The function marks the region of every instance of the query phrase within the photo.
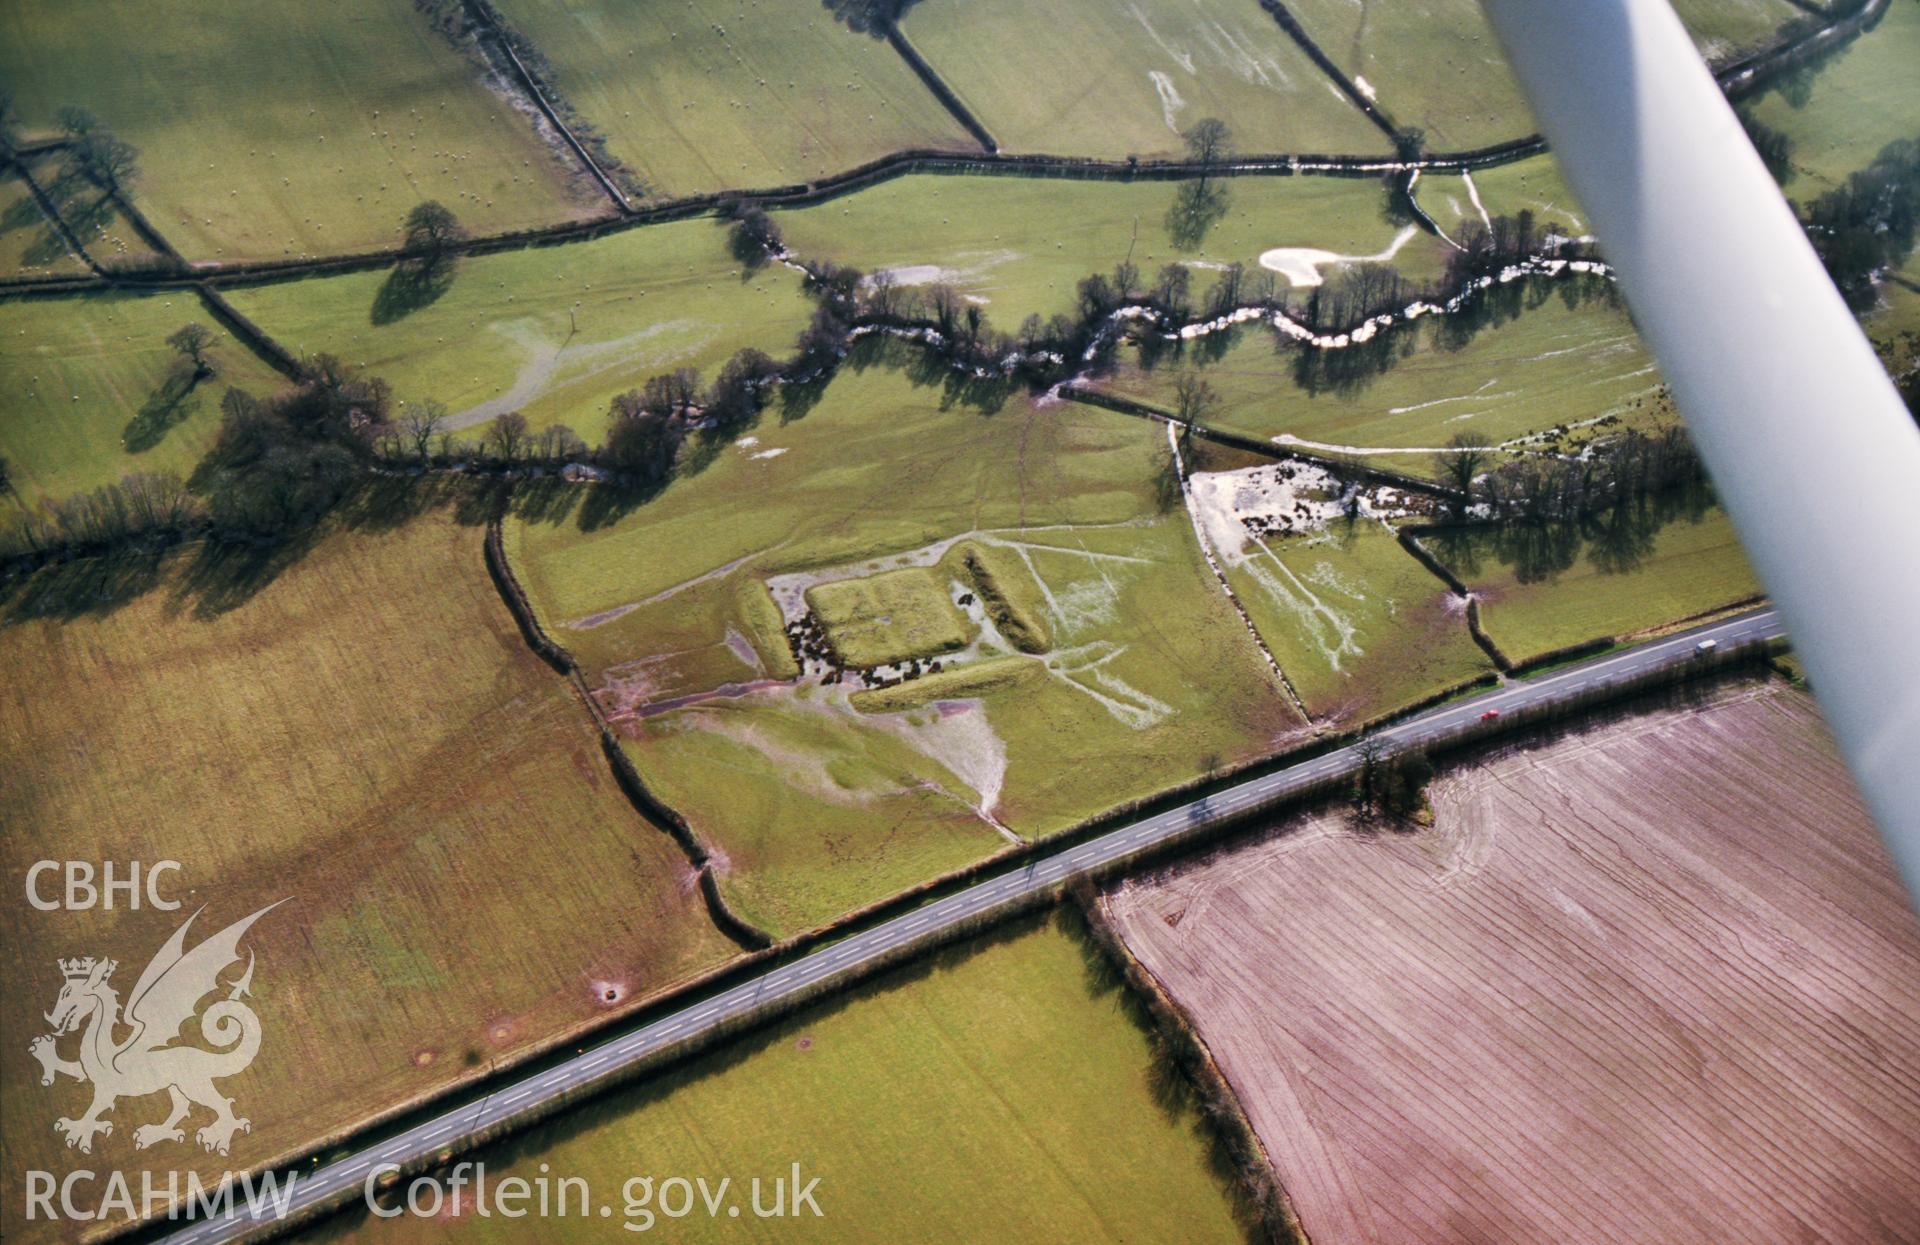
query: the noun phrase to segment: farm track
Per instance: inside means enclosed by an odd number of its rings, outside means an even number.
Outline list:
[[[1429,155],[1410,160],[1365,156],[1294,153],[1245,155],[1211,165],[1187,161],[1102,160],[1064,156],[905,150],[818,180],[772,187],[709,192],[636,208],[623,203],[610,217],[471,238],[456,249],[460,255],[477,255],[594,240],[629,229],[699,217],[735,200],[770,208],[809,206],[911,174],[1030,176],[1109,181],[1182,180],[1205,176],[1322,176],[1369,177],[1390,172],[1462,172],[1508,164],[1546,151],[1545,139],[1535,133],[1482,148]],[[93,277],[0,277],[0,298],[66,295],[108,289],[183,289],[205,282],[221,286],[244,286],[389,267],[405,256],[399,247],[303,259],[229,264],[203,263],[189,272],[142,274],[101,273]],[[1813,57],[1824,54],[1879,20],[1892,0],[1871,0],[1858,12],[1836,18],[1806,34],[1741,58],[1715,70],[1717,79],[1730,95],[1742,95]],[[59,149],[60,139],[7,147],[8,158]]]

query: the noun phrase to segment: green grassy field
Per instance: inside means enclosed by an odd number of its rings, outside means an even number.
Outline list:
[[[758,0],[747,10],[733,0],[701,0],[669,8],[599,0],[501,0],[500,10],[546,56],[558,89],[607,140],[612,153],[640,173],[653,195],[675,196],[720,189],[764,187],[802,182],[859,165],[893,151],[914,148],[979,149],[886,42],[850,31],[815,0]]]
[[[1455,237],[1461,225],[1529,211],[1534,215],[1536,229],[1544,233],[1551,226],[1558,226],[1561,233],[1577,237],[1586,232],[1584,213],[1565,184],[1551,154],[1546,154],[1465,174],[1423,173],[1416,185],[1416,196],[1421,206],[1442,230]]]
[[[509,526],[509,554],[550,629],[580,658],[630,737],[629,748],[646,781],[724,854],[721,887],[748,917],[779,932],[803,928],[1005,846],[996,822],[1028,837],[1056,831],[1104,809],[1266,750],[1300,726],[1205,566],[1184,515],[1162,513],[1153,490],[1157,434],[1139,420],[1062,404],[1040,411],[1016,396],[992,411],[943,405],[939,389],[917,389],[891,364],[860,370],[856,360],[800,419],[782,424],[777,406],[752,433],[620,520],[584,531],[570,516]],[[776,683],[763,673],[771,640],[741,613],[762,582],[793,593],[819,580],[936,564],[964,536],[1024,565],[1046,604],[1050,651],[1017,659],[1040,667],[1040,677],[1007,679],[983,699],[898,714],[862,712],[845,701],[852,686]],[[1013,653],[1014,644],[985,642],[948,657],[949,668]]]
[[[1076,283],[1092,273],[1108,274],[1129,256],[1148,284],[1168,262],[1188,263],[1196,303],[1212,288],[1219,265],[1238,261],[1256,275],[1260,253],[1275,247],[1313,247],[1340,254],[1373,255],[1391,248],[1399,228],[1384,219],[1385,195],[1376,181],[1325,177],[1244,177],[1225,180],[1229,210],[1196,246],[1181,246],[1169,232],[1167,216],[1178,192],[1175,183],[1106,183],[1009,177],[924,175],[900,178],[838,200],[775,215],[789,245],[801,256],[834,260],[869,272],[890,269],[901,283],[924,286],[940,280],[983,300],[994,325],[1011,332],[1030,312],[1048,316],[1073,309]],[[1439,275],[1443,243],[1419,233],[1404,245],[1392,262],[1414,280]]]
[[[1888,142],[1920,137],[1920,74],[1913,68],[1920,63],[1920,1],[1893,0],[1879,25],[1816,65],[1792,75],[1749,106],[1759,120],[1787,134],[1793,143],[1790,159],[1796,173],[1784,190],[1796,203],[1814,199],[1844,182],[1850,174],[1867,166]]]
[[[10,777],[0,794],[6,884],[20,895],[27,866],[42,857],[119,861],[177,859],[187,908],[206,903],[203,934],[275,900],[290,898],[249,935],[259,961],[253,987],[267,1040],[252,1067],[222,1084],[254,1123],[228,1159],[176,1145],[135,1153],[130,1131],[165,1102],[125,1103],[93,1159],[133,1172],[140,1165],[251,1166],[604,1015],[609,990],[626,1000],[655,993],[734,954],[707,917],[682,854],[666,833],[643,822],[614,784],[588,717],[566,683],[529,652],[482,566],[481,531],[428,515],[394,532],[337,534],[236,608],[202,617],[233,572],[183,551],[154,572],[152,589],[115,611],[100,598],[140,577],[140,562],[74,567],[10,586],[0,661],[37,672],[0,692],[0,741]],[[140,911],[45,913],[6,905],[4,1027],[26,1044],[62,983],[54,959],[84,948],[121,959],[128,985],[184,915]],[[41,1090],[32,1061],[16,1057],[1,1071],[8,1170],[66,1165],[52,1116],[71,1112],[74,1085]]]
[[[1491,216],[1516,215],[1523,210],[1532,210],[1539,228],[1554,223],[1571,228],[1576,236],[1587,231],[1585,213],[1562,178],[1554,157],[1549,153],[1472,172],[1471,179],[1483,205]],[[1426,191],[1429,184],[1466,189],[1465,178],[1423,176],[1419,184],[1421,202],[1432,213],[1436,206],[1433,196]],[[1470,195],[1454,192],[1454,196],[1471,209]],[[1466,219],[1465,211],[1455,214],[1458,219]]]
[[[1377,102],[1399,125],[1423,128],[1427,144],[1435,150],[1466,150],[1518,137],[1534,129],[1527,103],[1506,66],[1505,57],[1476,0],[1435,0],[1418,6],[1392,3],[1353,4],[1346,0],[1295,0],[1287,7],[1318,44],[1364,92],[1371,89]]]
[[[82,105],[141,153],[135,194],[156,227],[192,260],[233,260],[336,253],[395,245],[405,213],[423,199],[439,199],[475,231],[487,232],[558,221],[604,210],[605,202],[539,140],[525,116],[482,83],[480,72],[404,0],[353,0],[320,6],[275,0],[233,6],[209,0],[185,0],[139,20],[108,0],[23,0],[0,11],[0,78],[12,86],[24,129],[43,133],[61,105]]]
[[[506,410],[521,410],[535,427],[563,422],[594,443],[604,433],[610,398],[656,374],[691,365],[711,377],[732,353],[750,345],[784,358],[811,312],[793,270],[775,264],[746,275],[726,249],[726,231],[713,220],[696,220],[636,229],[589,242],[464,259],[442,297],[416,309],[390,306],[391,276],[380,271],[233,290],[233,303],[296,354],[330,352],[390,381],[401,400],[436,399],[448,405],[454,425],[474,428]]]
[[[1567,424],[1571,430],[1560,443],[1569,446],[1598,428],[1574,426],[1617,414],[1620,425],[1650,424],[1664,417],[1656,400],[1659,377],[1624,312],[1598,303],[1568,309],[1555,297],[1509,322],[1484,329],[1462,348],[1448,349],[1431,323],[1409,333],[1418,345],[1383,374],[1316,388],[1299,384],[1296,351],[1277,352],[1273,333],[1246,328],[1218,361],[1197,365],[1221,398],[1208,424],[1262,439],[1297,438],[1307,449],[1363,455],[1370,463],[1429,477],[1436,475],[1433,452],[1459,432],[1473,432],[1495,445]],[[1112,391],[1163,405],[1170,403],[1180,366],[1165,362],[1151,372],[1126,365],[1103,384]]]
[[[1392,148],[1385,135],[1335,89],[1277,24],[1255,5],[1225,0],[1143,0],[1122,10],[1095,0],[1062,0],[1040,7],[1015,0],[934,1],[909,7],[901,25],[916,46],[1005,150],[1111,158],[1183,156],[1181,133],[1206,116],[1227,122],[1237,150],[1262,153],[1381,154]]]
[[[0,389],[0,453],[9,461],[18,498],[28,503],[96,488],[129,473],[171,471],[186,478],[212,442],[219,424],[219,402],[228,385],[268,394],[286,383],[208,315],[200,300],[190,293],[172,292],[0,302],[0,354],[7,356],[8,383]],[[207,355],[217,374],[190,386],[165,338],[187,322],[197,322],[217,333]]]
[[[1469,635],[1462,607],[1441,582],[1413,559],[1381,524],[1363,520],[1350,526],[1340,521],[1316,535],[1248,540],[1247,557],[1227,573],[1268,647],[1315,718],[1352,726],[1494,668]]]
[[[610,1220],[548,1218],[541,1229],[549,1240],[603,1240],[623,1222],[668,1233],[675,1241],[905,1241],[947,1239],[1099,1242],[1244,1240],[1226,1191],[1213,1173],[1196,1109],[1161,1098],[1147,1038],[1116,993],[1098,984],[1078,936],[1053,924],[1022,923],[984,943],[968,944],[805,1012],[479,1155],[490,1178],[578,1175],[613,1212]],[[312,1235],[388,1242],[524,1240],[525,1224],[465,1213],[377,1220],[358,1210]],[[727,1176],[740,1215],[696,1213],[676,1220],[659,1213],[662,1182],[675,1175],[716,1185]],[[750,1181],[759,1176],[765,1200],[797,1161],[804,1183],[816,1177],[819,1214],[756,1222],[750,1210]],[[622,1186],[633,1176],[653,1176],[654,1201],[628,1209]]]
[[[1505,54],[1475,0],[1431,0],[1426,4],[1352,3],[1348,0],[1294,0],[1288,7],[1316,42],[1348,75],[1375,91],[1377,103],[1401,125],[1423,128],[1429,146],[1439,151],[1474,148],[1522,136],[1535,129],[1525,100],[1506,65]],[[1683,0],[1676,7],[1705,54],[1717,58],[1766,41],[1778,27],[1801,12],[1786,0]]]
[[[1500,537],[1465,540],[1428,537],[1422,541],[1467,584],[1481,604],[1482,626],[1507,656],[1519,663],[1560,648],[1607,636],[1623,636],[1696,615],[1757,595],[1761,591],[1724,511],[1712,506],[1697,514],[1685,513],[1652,519],[1598,520],[1581,531],[1516,529]]]

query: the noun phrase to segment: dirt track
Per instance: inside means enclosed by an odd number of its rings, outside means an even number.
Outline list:
[[[1361,838],[1327,817],[1158,880],[1128,884],[1108,902],[1134,950],[1190,1011],[1246,1104],[1315,1245],[1362,1242],[1920,1241],[1920,931],[1810,701],[1775,686],[1720,700],[1702,713],[1648,715],[1453,773],[1436,786],[1434,832]]]

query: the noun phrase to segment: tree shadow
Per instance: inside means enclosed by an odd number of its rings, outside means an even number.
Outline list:
[[[1476,578],[1489,563],[1511,568],[1516,582],[1525,585],[1550,583],[1585,559],[1602,576],[1630,574],[1642,568],[1655,553],[1660,532],[1675,522],[1700,523],[1716,503],[1710,485],[1702,481],[1625,499],[1595,514],[1564,520],[1533,520],[1443,529],[1422,535],[1422,540],[1445,565],[1464,580]]]
[[[576,508],[578,530],[585,532],[593,532],[613,525],[666,490],[671,479],[648,483],[624,483],[604,482],[583,488],[584,495]]]
[[[996,372],[983,375],[963,366],[957,366],[936,351],[922,348],[914,351],[903,372],[909,383],[918,388],[938,388],[940,392],[939,409],[946,411],[959,407],[983,414],[997,413],[1005,404],[1016,384],[1013,380]]]
[[[0,212],[0,237],[27,229],[36,231],[21,250],[22,264],[32,267],[45,267],[67,257],[69,250],[64,240],[30,194],[24,194],[21,198],[8,205],[4,212]]]
[[[1292,353],[1292,380],[1301,391],[1311,397],[1327,393],[1346,398],[1353,398],[1420,348],[1420,330],[1417,323],[1376,334],[1367,341],[1336,350],[1322,349],[1294,343],[1275,334],[1275,353]]]
[[[876,367],[897,370],[916,388],[938,388],[941,392],[940,409],[944,411],[959,407],[990,415],[999,411],[1020,385],[1018,378],[990,369],[985,376],[964,365],[957,365],[942,352],[916,343],[878,334],[858,339],[849,351],[842,365],[859,374]]]
[[[588,488],[553,475],[521,482],[514,491],[510,505],[513,515],[524,523],[558,526],[574,514]]]
[[[0,621],[9,626],[42,619],[68,621],[84,617],[104,617],[155,589],[161,583],[170,551],[159,544],[129,545],[100,556],[73,559],[26,575],[0,578]]]
[[[452,284],[456,266],[452,258],[437,260],[404,260],[396,264],[377,293],[370,312],[370,320],[375,325],[386,325],[397,321],[435,302],[445,294]]]
[[[191,365],[184,363],[171,371],[148,397],[123,431],[123,442],[128,453],[139,454],[156,447],[173,428],[201,410],[201,403],[195,392],[203,374]]]
[[[21,263],[34,267],[46,267],[73,256],[65,237],[21,180],[22,195],[0,213],[0,236],[25,230],[37,231],[21,250]],[[110,196],[98,195],[89,203],[78,203],[79,192],[85,184],[77,178],[63,174],[51,184],[41,188],[76,238],[82,241],[97,236],[114,217],[114,205]]]
[[[127,542],[104,552],[66,558],[25,574],[0,579],[0,627],[39,619],[67,620],[106,616],[153,591],[166,589],[174,605],[204,620],[240,608],[329,538],[346,530],[391,531],[432,511],[442,511],[464,526],[478,526],[504,511],[512,481],[423,473],[419,475],[369,475],[315,523],[287,533],[250,539],[158,537]]]
[[[747,230],[721,216],[717,220],[718,226],[727,232],[726,245],[731,257],[740,265],[739,278],[743,284],[753,281],[772,260],[764,246]]]
[[[1181,249],[1192,249],[1199,246],[1213,227],[1224,217],[1228,209],[1228,193],[1218,182],[1190,181],[1182,183],[1163,221],[1170,239]]]
[[[778,388],[779,421],[783,426],[804,419],[822,401],[836,369],[825,369],[806,381],[783,381]]]

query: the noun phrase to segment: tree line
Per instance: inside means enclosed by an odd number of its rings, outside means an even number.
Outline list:
[[[1498,522],[1550,522],[1588,517],[1640,498],[1706,482],[1705,468],[1697,449],[1681,425],[1674,424],[1650,433],[1635,429],[1593,443],[1571,456],[1528,455],[1510,458],[1484,471],[1497,451],[1482,439],[1467,433],[1455,434],[1445,452],[1434,455],[1436,474],[1460,493],[1463,515]]]
[[[300,381],[285,393],[263,397],[235,388],[226,393],[214,446],[183,486],[146,476],[28,514],[11,547],[31,552],[195,525],[223,540],[272,541],[309,528],[349,496],[371,468],[386,465],[517,471],[583,466],[612,488],[648,493],[672,478],[688,440],[729,441],[754,422],[778,389],[822,386],[865,332],[892,332],[914,339],[931,371],[953,384],[1050,384],[1083,367],[1099,370],[1129,332],[1148,359],[1171,328],[1250,306],[1301,314],[1278,290],[1274,273],[1229,263],[1199,296],[1189,266],[1171,262],[1149,276],[1127,259],[1108,272],[1091,274],[1077,283],[1072,309],[1046,318],[1031,314],[1010,334],[993,325],[983,305],[947,283],[919,287],[823,260],[799,264],[814,310],[784,361],[751,347],[734,354],[709,383],[695,369],[676,368],[612,398],[597,448],[562,424],[535,431],[521,411],[504,412],[472,439],[460,437],[444,405],[430,399],[399,404],[387,384],[324,354],[307,361]],[[402,254],[389,281],[395,315],[413,298],[435,298],[452,278],[466,233],[451,211],[427,201],[402,221]],[[1414,287],[1389,267],[1359,264],[1308,296],[1309,320],[1355,317],[1420,296],[1447,297],[1444,288]],[[1479,234],[1470,228],[1442,286],[1459,286],[1541,249],[1564,254],[1571,244],[1522,215]],[[1550,511],[1592,484],[1537,478],[1508,465],[1485,487],[1490,503],[1512,514]],[[758,205],[731,204],[722,211],[734,254],[748,265],[789,259],[775,221]],[[192,324],[170,337],[193,384],[212,375],[207,329]],[[1180,390],[1186,440],[1216,397],[1202,380]],[[1209,127],[1197,130],[1196,145],[1218,155],[1228,136]]]
[[[1149,1036],[1154,1063],[1156,1092],[1171,1104],[1191,1099],[1206,1127],[1218,1164],[1231,1179],[1242,1211],[1254,1221],[1265,1240],[1295,1241],[1286,1201],[1259,1140],[1232,1089],[1221,1074],[1191,1020],[1141,965],[1105,916],[1095,885],[1083,875],[1066,884],[1063,898],[1080,919],[1087,949],[1104,986],[1120,989]]]

